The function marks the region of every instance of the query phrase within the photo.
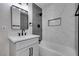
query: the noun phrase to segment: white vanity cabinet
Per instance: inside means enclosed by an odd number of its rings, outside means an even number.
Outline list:
[[[10,51],[9,49],[10,56],[38,56],[39,54],[39,44],[38,46],[39,42],[38,41],[39,37],[35,37],[35,35],[33,38],[33,36],[29,38],[22,38],[18,39],[15,41],[13,41],[13,39],[15,40],[15,38],[10,37],[12,38],[9,38],[9,47]],[[23,39],[23,40],[22,41],[22,39]]]

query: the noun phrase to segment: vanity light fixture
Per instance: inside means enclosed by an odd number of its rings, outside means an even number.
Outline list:
[[[17,3],[20,5],[28,5],[28,3]]]

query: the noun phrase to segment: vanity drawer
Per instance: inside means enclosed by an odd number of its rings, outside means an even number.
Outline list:
[[[16,50],[18,50],[26,47],[36,42],[38,42],[38,38],[34,38],[30,39],[19,42],[16,43]]]

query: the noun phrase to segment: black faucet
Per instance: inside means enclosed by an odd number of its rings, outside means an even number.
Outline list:
[[[23,28],[22,30],[22,37],[23,35],[23,34],[25,30]]]
[[[24,33],[25,31],[23,28],[20,34],[19,32],[18,35],[21,36],[26,35],[26,33]]]

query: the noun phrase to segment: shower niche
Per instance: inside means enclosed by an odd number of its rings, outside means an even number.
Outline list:
[[[15,29],[20,30],[20,29],[23,30],[28,29],[28,11],[25,10],[14,5],[12,5],[11,8],[11,28],[17,30]]]

